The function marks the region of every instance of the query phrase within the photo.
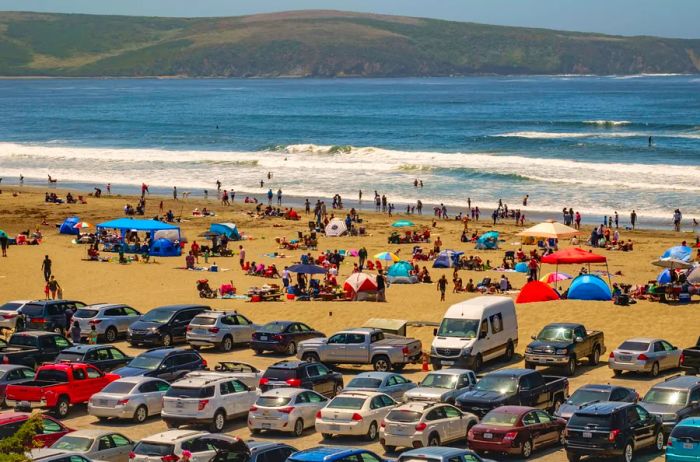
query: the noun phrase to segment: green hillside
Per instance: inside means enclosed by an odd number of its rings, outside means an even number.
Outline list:
[[[651,37],[628,37],[463,23],[438,20],[325,11],[302,11],[240,17],[214,18],[161,18],[0,12],[0,76],[117,76],[266,77],[289,76],[307,77],[372,76],[435,76],[485,74],[595,74],[696,73],[700,72],[700,40],[686,40]]]

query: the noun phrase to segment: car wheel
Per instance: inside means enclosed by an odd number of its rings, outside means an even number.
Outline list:
[[[536,369],[536,365],[534,363],[528,362],[526,360],[525,364],[525,368],[528,369],[534,370]]]
[[[108,343],[112,343],[116,341],[117,337],[117,330],[113,327],[109,327],[105,332],[105,341]]]
[[[175,429],[179,428],[175,423],[167,420],[164,420],[164,422],[167,428],[170,429]]]
[[[135,423],[142,423],[146,420],[148,416],[148,412],[146,406],[142,405],[140,405],[136,410],[134,414],[133,419]]]
[[[428,443],[427,445],[430,446],[440,446],[440,439],[438,435],[434,433],[429,436]]]
[[[504,361],[506,362],[510,362],[513,358],[514,354],[514,347],[513,343],[509,341],[506,350],[504,357]]]
[[[591,356],[589,356],[589,365],[594,366],[598,365],[600,357],[600,349],[596,346]]]
[[[392,453],[396,451],[396,446],[390,445],[381,444],[382,447],[386,453]]]
[[[68,415],[70,408],[69,400],[65,397],[60,397],[55,407],[55,414],[60,418],[64,418]]]
[[[210,425],[210,432],[215,433],[219,433],[223,430],[226,421],[226,417],[224,411],[218,410],[215,414],[212,422]]]
[[[304,423],[302,419],[297,419],[294,425],[294,434],[296,437],[300,437],[303,435],[304,429]]]
[[[565,445],[566,439],[564,431],[563,430],[559,432],[558,440],[560,445],[563,446]]]
[[[527,440],[522,443],[521,444],[520,450],[520,454],[523,459],[529,459],[532,454],[532,442],[529,440]]]
[[[577,366],[575,357],[571,357],[568,362],[566,366],[566,371],[565,371],[567,376],[574,376]]]
[[[325,439],[332,439],[333,435],[330,433],[322,433],[322,438]]]
[[[190,345],[191,348],[196,351],[200,351],[201,350],[201,346],[197,345]]]
[[[302,360],[308,362],[320,362],[320,360],[319,356],[315,353],[306,353],[302,356]]]
[[[634,457],[634,450],[633,446],[631,442],[627,442],[624,447],[622,454],[621,460],[624,462],[632,462]]]
[[[615,377],[621,377],[624,371],[615,369],[613,371]]]
[[[442,369],[442,364],[438,361],[436,362],[432,362],[431,364],[432,368],[434,371],[438,371]]]
[[[339,384],[336,384],[334,388],[334,396],[336,396],[342,392],[343,390],[343,385]]]
[[[654,448],[656,452],[660,452],[663,450],[665,443],[665,436],[663,432],[659,431],[655,437],[655,441]]]
[[[394,364],[393,366],[392,364],[392,368],[395,372],[399,372],[403,370],[406,366],[406,364]]]
[[[651,371],[650,373],[652,377],[657,377],[659,374],[659,364],[658,362],[654,362],[652,366]]]
[[[254,354],[257,355],[261,355],[263,354],[263,350],[257,349],[253,349]]]
[[[390,359],[384,355],[379,355],[373,359],[372,364],[375,371],[382,372],[386,372],[390,370],[392,366]]]
[[[59,327],[53,327],[51,330],[54,333],[63,335],[63,330]]]
[[[566,453],[568,462],[580,462],[581,456],[578,454],[568,452]]]
[[[252,435],[257,435],[261,433],[261,429],[254,428],[256,429],[251,428],[250,431]]]
[[[162,344],[164,347],[168,347],[172,345],[172,338],[170,334],[166,334],[162,336]]]
[[[366,436],[368,441],[373,441],[377,439],[378,433],[377,423],[376,422],[372,422],[369,428]]]
[[[231,337],[229,336],[225,336],[220,346],[221,351],[226,352],[230,352],[233,348],[233,341]]]
[[[483,358],[481,354],[479,352],[476,357],[474,361],[473,368],[473,372],[477,372],[481,370],[483,366]]]
[[[286,350],[287,354],[291,356],[295,355],[297,350],[296,348],[296,344],[294,342],[290,342],[287,347]]]

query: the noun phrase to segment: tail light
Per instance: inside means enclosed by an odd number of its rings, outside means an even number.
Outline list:
[[[509,431],[504,435],[503,439],[511,441],[516,439],[518,435],[518,432],[516,431]]]
[[[91,325],[97,325],[101,323],[103,321],[101,320],[90,320],[88,323]]]
[[[10,313],[12,314],[4,314],[1,316],[5,319],[12,319],[17,316],[19,316],[15,313]]]
[[[286,407],[284,408],[278,409],[278,412],[286,414],[289,414],[294,411],[295,408],[292,406],[288,407]]]
[[[467,438],[470,440],[474,438],[474,433],[473,429],[469,429],[468,433]]]
[[[406,345],[402,350],[403,356],[408,356],[410,353],[409,349]]]
[[[264,377],[259,380],[259,386],[267,385],[269,383],[269,379]]]
[[[208,366],[208,362],[205,360],[207,359],[201,358],[202,362],[202,366],[203,368],[207,368]]]
[[[258,410],[257,406],[254,405],[249,408],[249,412],[256,412]]]
[[[683,353],[681,353],[680,358],[680,365],[684,365],[685,359],[685,357]]]
[[[614,359],[615,355],[614,356],[614,352],[610,352],[609,357],[609,359]]]
[[[669,447],[673,447],[672,441],[673,443],[673,438],[669,437],[666,444],[668,448]]]
[[[46,319],[42,318],[30,318],[30,322],[33,323],[46,323]]]
[[[176,462],[179,460],[178,456],[174,455],[168,455],[161,457],[161,461],[164,462]]]
[[[130,460],[131,459],[134,459],[136,456],[135,452],[131,451],[130,451],[128,456]]]
[[[118,400],[116,404],[119,406],[122,406],[127,404],[129,400],[130,399],[120,399],[122,400]]]
[[[415,426],[415,430],[418,431],[423,431],[427,428],[427,424],[423,422],[421,422]]]
[[[190,332],[194,329],[192,327],[188,325],[186,328],[187,333],[188,332]]]
[[[299,379],[289,379],[285,381],[291,387],[301,387],[301,380]]]
[[[620,430],[618,429],[616,429],[609,432],[608,439],[610,442],[614,442],[619,434],[620,434]]]
[[[4,355],[3,358],[2,363],[5,364],[9,364],[9,359],[7,355]]]
[[[363,418],[360,414],[356,413],[353,413],[352,418],[353,421],[362,421],[363,419]]]
[[[318,419],[322,418],[322,414],[320,410],[318,411],[317,412],[315,417]]]
[[[271,336],[274,341],[282,341],[284,337],[282,335],[276,334]]]
[[[212,327],[207,330],[211,333],[218,333],[220,329],[217,327]]]
[[[381,429],[382,428],[385,428],[386,426],[386,424],[384,420],[382,420],[380,424]]]
[[[198,410],[201,411],[206,407],[209,401],[210,400],[205,399],[203,400],[199,400],[198,406]]]
[[[640,354],[637,358],[638,360],[642,361],[646,361],[650,358],[644,354]]]

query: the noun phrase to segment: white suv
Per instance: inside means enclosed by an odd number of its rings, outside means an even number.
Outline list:
[[[210,346],[215,347],[224,352],[230,352],[236,344],[250,344],[253,332],[259,327],[244,316],[235,312],[231,313],[212,311],[206,311],[194,317],[187,327],[186,337],[187,341],[193,348],[197,350],[205,346]]]
[[[215,456],[218,449],[223,449],[238,440],[234,437],[223,435],[213,435],[206,432],[187,430],[171,430],[147,437],[138,442],[130,456],[130,462],[176,462],[181,456],[183,451],[187,450],[192,453],[191,462],[207,462]]]
[[[257,399],[258,393],[239,380],[229,377],[201,375],[203,376],[186,377],[173,383],[163,398],[163,408],[161,415],[168,428],[178,427],[182,425],[207,425],[212,432],[221,432],[227,419],[231,419],[247,415],[249,409]]]
[[[346,391],[334,397],[316,416],[315,427],[317,431],[321,433],[326,440],[335,435],[342,435],[365,436],[370,441],[375,441],[379,433],[379,426],[390,410],[396,406],[397,402],[389,396],[383,393],[368,391]]]

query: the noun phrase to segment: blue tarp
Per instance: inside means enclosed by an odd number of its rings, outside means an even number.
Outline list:
[[[433,268],[450,268],[454,267],[456,263],[464,252],[449,250],[443,250],[438,256],[433,264]]]
[[[222,235],[226,235],[230,240],[240,240],[241,237],[236,225],[232,223],[216,223],[210,225],[210,232]]]
[[[568,299],[583,300],[608,301],[612,299],[611,291],[606,282],[598,276],[587,274],[589,275],[580,275],[573,280],[569,288],[567,296]]]
[[[661,259],[675,259],[683,261],[690,262],[692,258],[692,248],[685,246],[676,246],[666,250],[661,257]]]
[[[498,249],[498,243],[499,233],[495,231],[488,231],[479,237],[476,242],[476,249],[482,250],[489,249]]]
[[[80,230],[73,227],[80,221],[80,217],[74,216],[76,217],[70,217],[65,220],[61,225],[59,229],[59,234],[79,235]]]

